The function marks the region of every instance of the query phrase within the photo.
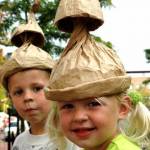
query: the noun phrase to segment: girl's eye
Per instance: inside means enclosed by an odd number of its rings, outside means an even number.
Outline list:
[[[100,106],[102,104],[98,102],[94,100],[94,101],[89,102],[88,105],[89,107],[93,107]]]
[[[73,109],[74,108],[73,104],[65,104],[61,106],[61,109]]]

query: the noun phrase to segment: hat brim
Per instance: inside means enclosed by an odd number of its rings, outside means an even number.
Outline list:
[[[117,77],[114,77],[110,78],[87,83],[76,85],[78,86],[64,88],[64,89],[49,89],[45,91],[45,96],[46,94],[47,99],[54,101],[70,101],[83,99],[93,97],[98,97],[102,96],[111,95],[118,93],[120,93],[128,89],[131,83],[131,77],[127,76],[121,76]]]

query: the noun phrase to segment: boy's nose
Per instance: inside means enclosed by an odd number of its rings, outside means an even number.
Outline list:
[[[27,90],[24,94],[24,100],[25,102],[32,101],[33,100],[33,96],[32,92],[28,90],[28,92]]]

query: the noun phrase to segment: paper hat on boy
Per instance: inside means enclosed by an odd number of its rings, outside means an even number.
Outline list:
[[[23,70],[31,68],[42,69],[51,71],[54,65],[54,62],[50,55],[46,52],[40,48],[41,47],[44,43],[44,36],[43,32],[39,26],[38,25],[34,17],[34,15],[31,11],[29,19],[27,24],[21,25],[17,28],[12,37],[12,43],[16,45],[16,46],[20,46],[21,44],[21,47],[20,47],[14,51],[9,60],[6,61],[0,68],[0,81],[3,86],[7,89],[7,81],[8,77],[17,72]],[[36,46],[41,46],[39,47]]]
[[[45,91],[47,98],[52,100],[59,101],[69,101],[88,98],[94,97],[98,97],[108,95],[110,95],[122,92],[129,88],[131,81],[130,77],[127,76],[121,61],[115,51],[107,47],[101,43],[97,42],[90,36],[89,31],[89,27],[83,17],[79,18],[80,14],[76,13],[79,10],[76,11],[73,9],[74,15],[74,21],[73,19],[74,24],[73,31],[69,42],[67,46],[64,50],[59,60],[55,66],[52,71],[48,88]],[[91,11],[95,17],[102,13],[94,9],[93,6],[96,1],[96,5],[98,1],[89,0],[87,3],[87,0],[76,0],[78,1],[61,0],[60,4],[73,8],[79,7],[79,8],[88,3],[87,8],[91,7],[91,9],[84,9]],[[55,24],[61,29],[65,31],[71,31],[69,26],[62,26],[68,24],[68,20],[63,19],[67,17],[72,17],[72,12],[70,8],[69,15],[64,14],[65,8],[64,10],[62,5],[61,7],[58,7],[58,13],[56,17],[60,15],[59,21]],[[66,5],[67,2],[71,2],[71,4]],[[74,2],[77,5],[70,5]],[[61,25],[61,21],[63,22]],[[82,17],[82,11],[81,14]]]
[[[3,86],[7,89],[7,78],[13,74],[19,71],[30,68],[34,68],[48,70],[51,72],[52,69],[54,65],[54,62],[49,54],[43,50],[38,47],[34,46],[35,45],[28,43],[26,43],[21,46],[21,47],[16,50],[15,50],[10,59],[6,61],[6,63],[1,66],[0,71],[0,80]]]
[[[42,30],[36,21],[35,16],[33,12],[30,12],[28,17],[28,21],[27,24],[22,24],[17,27],[14,31],[12,35],[11,41],[15,46],[19,47],[25,42],[29,40],[33,42],[30,43],[34,44],[34,45],[42,48],[43,47],[45,38],[44,39],[44,34]]]
[[[97,0],[61,0],[59,3],[59,5],[56,14],[54,23],[55,23],[60,30],[67,32],[72,32],[74,24],[73,23],[74,19],[78,18],[82,18],[86,24],[87,28],[91,31],[96,29],[103,24],[103,15],[101,10],[99,1]]]

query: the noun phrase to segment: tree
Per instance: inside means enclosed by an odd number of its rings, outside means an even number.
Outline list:
[[[150,63],[150,49],[145,49],[144,52],[145,50],[145,55],[148,63]]]
[[[53,25],[53,21],[55,16],[56,10],[58,6],[59,0],[41,0],[41,6],[37,14],[36,13],[36,18],[43,31],[45,35],[46,39],[45,47],[43,49],[47,51],[51,54],[59,55],[63,48],[64,47],[60,46],[60,42],[66,42],[71,34],[61,32]],[[17,26],[21,23],[25,23],[27,20],[27,13],[30,9],[32,5],[34,2],[34,0],[11,0],[13,1],[7,0],[1,0],[0,3],[0,44],[6,46],[11,46],[10,40],[10,35],[9,33]],[[100,0],[102,8],[103,7],[113,6],[111,0]],[[97,37],[96,37],[97,40],[104,41]],[[109,41],[108,46],[111,46],[111,44]]]
[[[132,86],[132,84],[129,90],[129,93],[128,93],[133,99],[134,97],[134,102],[138,101],[139,100],[135,100],[137,99],[135,98],[142,97],[140,98],[142,103],[144,103],[150,110],[150,87],[149,89],[150,83],[150,78],[146,78],[148,79],[145,79],[142,83],[137,86]]]

